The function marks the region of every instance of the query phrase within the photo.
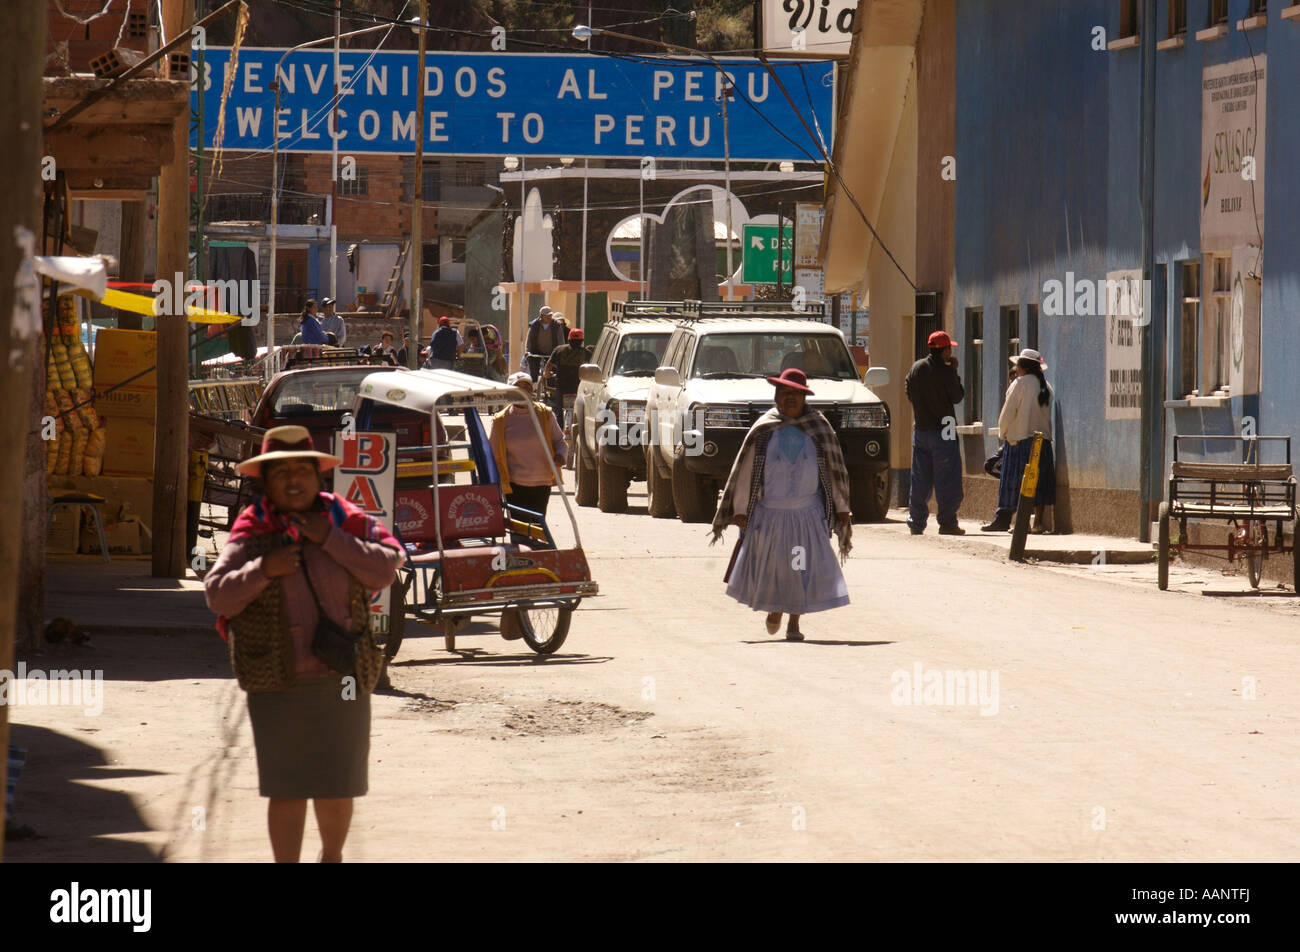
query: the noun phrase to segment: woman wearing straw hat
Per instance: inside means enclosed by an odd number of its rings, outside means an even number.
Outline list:
[[[1039,458],[1039,475],[1034,503],[1036,510],[1036,532],[1047,532],[1046,508],[1055,503],[1055,478],[1051,423],[1051,402],[1054,394],[1044,375],[1047,365],[1037,350],[1025,349],[1019,355],[1009,358],[1015,377],[1010,384],[998,421],[1000,437],[1005,442],[994,521],[981,526],[981,531],[994,532],[1010,530],[1018,507],[1022,478],[1032,451],[1034,432],[1040,432],[1044,435]]]
[[[827,538],[838,533],[840,560],[846,559],[852,544],[848,475],[838,438],[823,414],[806,405],[806,396],[812,393],[803,370],[791,368],[767,380],[776,387],[774,408],[761,415],[746,435],[731,472],[712,526],[715,543],[732,521],[741,528],[742,537],[726,591],[729,596],[755,610],[767,612],[766,629],[770,635],[778,632],[783,614],[789,613],[786,640],[803,641],[799,623],[801,615],[849,604],[846,583]]]
[[[232,638],[232,660],[247,697],[255,744],[261,795],[268,798],[268,828],[276,862],[298,862],[309,799],[313,801],[326,862],[340,862],[353,811],[353,798],[366,794],[370,717],[369,693],[378,674],[376,647],[366,633],[356,645],[352,673],[325,665],[324,636],[332,625],[364,634],[370,593],[390,586],[404,557],[400,543],[377,521],[342,498],[323,489],[322,474],[341,462],[337,457],[313,450],[309,432],[301,426],[281,426],[266,431],[260,453],[237,466],[239,473],[258,479],[265,493],[239,515],[218,560],[204,578],[208,606],[218,614],[218,631]]]

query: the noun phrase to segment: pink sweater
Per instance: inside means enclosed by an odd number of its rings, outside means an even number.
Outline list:
[[[392,584],[403,555],[390,546],[360,539],[332,525],[323,545],[303,543],[303,562],[326,612],[336,623],[350,628],[349,573],[353,575],[370,591],[382,590]],[[217,562],[204,577],[207,604],[213,612],[233,618],[252,602],[271,581],[262,570],[262,556],[249,560],[245,554],[243,542],[231,542],[224,547]],[[324,677],[333,673],[311,653],[310,648],[319,617],[317,607],[300,568],[296,573],[282,577],[286,606],[286,616],[294,646],[296,678]]]

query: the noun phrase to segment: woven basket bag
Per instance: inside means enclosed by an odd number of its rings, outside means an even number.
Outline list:
[[[237,616],[230,620],[229,637],[231,662],[240,687],[250,693],[282,690],[295,682],[293,646],[284,609],[283,586],[277,578]],[[384,668],[383,649],[377,644],[370,628],[370,594],[358,579],[350,576],[349,591],[351,630],[363,632],[356,646],[356,688],[359,695],[372,693]],[[278,536],[273,532],[249,538],[244,546],[249,559],[260,557],[277,546]]]

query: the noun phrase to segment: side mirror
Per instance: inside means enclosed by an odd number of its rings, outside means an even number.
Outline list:
[[[884,367],[871,367],[864,373],[863,382],[865,386],[871,389],[888,386],[890,382],[890,373],[888,368]]]
[[[654,377],[656,384],[668,387],[681,387],[681,379],[679,371],[675,368],[670,366],[662,366],[656,369]]]
[[[588,363],[580,366],[579,371],[579,378],[581,382],[596,383],[600,383],[604,379],[600,368],[597,364]]]

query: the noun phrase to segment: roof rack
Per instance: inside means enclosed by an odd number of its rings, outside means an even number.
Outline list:
[[[629,318],[661,318],[682,321],[693,321],[710,318],[737,318],[754,317],[796,319],[825,320],[825,304],[820,301],[805,302],[801,307],[795,307],[792,302],[776,301],[704,301],[694,300],[664,301],[637,300],[639,301],[613,302],[610,323]]]

